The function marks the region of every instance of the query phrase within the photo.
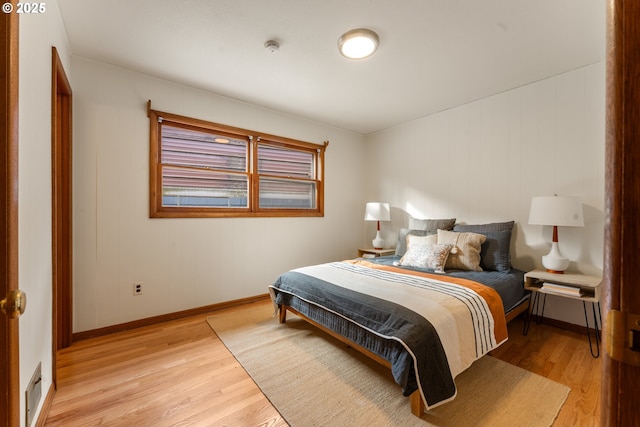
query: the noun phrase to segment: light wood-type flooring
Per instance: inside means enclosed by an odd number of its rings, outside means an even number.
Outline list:
[[[83,426],[287,426],[285,422],[206,323],[206,315],[199,315],[101,337],[79,341],[61,352],[58,361],[58,390],[53,400],[45,426]],[[581,426],[586,427],[599,425],[600,360],[591,357],[586,336],[547,325],[532,324],[528,336],[522,336],[523,320],[517,319],[509,324],[510,339],[494,352],[493,356],[569,386],[572,390],[553,427]],[[243,310],[239,307],[229,310]]]

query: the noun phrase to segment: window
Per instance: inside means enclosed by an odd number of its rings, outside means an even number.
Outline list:
[[[152,110],[149,103],[148,113],[150,121],[150,217],[236,217],[259,216],[323,216],[323,180],[324,152],[329,142],[320,145],[256,132]]]

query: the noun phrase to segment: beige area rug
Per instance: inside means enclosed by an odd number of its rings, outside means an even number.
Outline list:
[[[455,427],[551,426],[571,390],[565,386],[499,360],[488,356],[483,357],[456,378],[458,394],[455,400],[435,408],[420,419],[411,414],[409,399],[402,396],[401,388],[394,382],[390,370],[376,363],[290,313],[285,324],[279,324],[269,304],[256,304],[253,308],[211,316],[207,319],[208,323],[290,425],[298,427],[315,426],[447,426]]]

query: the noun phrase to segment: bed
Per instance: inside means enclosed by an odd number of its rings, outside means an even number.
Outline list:
[[[430,409],[454,399],[456,395],[455,378],[476,360],[495,349],[507,339],[506,322],[527,309],[528,297],[523,288],[523,272],[510,266],[509,244],[513,222],[476,225],[454,225],[455,218],[444,225],[441,220],[420,220],[428,223],[410,223],[410,228],[400,230],[396,255],[371,259],[355,259],[302,267],[283,274],[268,288],[274,303],[278,306],[280,322],[285,323],[287,310],[292,312],[377,361],[389,367],[395,380],[410,399],[412,412],[418,416]]]

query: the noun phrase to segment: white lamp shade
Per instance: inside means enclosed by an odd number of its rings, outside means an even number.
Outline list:
[[[374,202],[368,202],[366,205],[364,220],[369,221],[390,221],[390,208],[388,203]]]
[[[569,226],[584,226],[582,202],[580,197],[564,196],[543,196],[532,198],[528,223],[534,225]]]

